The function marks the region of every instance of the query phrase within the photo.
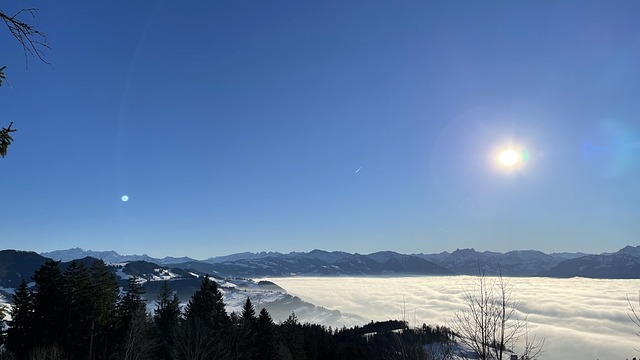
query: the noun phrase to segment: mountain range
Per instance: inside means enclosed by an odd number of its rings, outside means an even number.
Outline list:
[[[556,253],[548,254],[532,250],[515,250],[504,253],[464,249],[433,254],[404,254],[388,251],[365,254],[317,250],[284,254],[276,252],[241,253],[200,260],[182,257],[153,258],[147,255],[121,255],[114,251],[93,251],[76,248],[39,254],[30,251],[0,250],[0,302],[11,301],[11,294],[23,279],[30,281],[35,271],[49,258],[61,262],[60,266],[63,271],[73,259],[88,265],[100,258],[109,266],[123,288],[130,277],[135,276],[143,281],[151,312],[155,299],[164,280],[171,281],[171,287],[185,303],[199,286],[200,278],[206,274],[212,276],[218,283],[223,292],[228,312],[239,311],[246,298],[250,297],[253,303],[268,310],[275,320],[284,320],[293,310],[298,316],[331,326],[362,323],[362,318],[313,305],[289,294],[277,285],[268,281],[255,281],[250,278],[294,276],[358,276],[381,275],[387,276],[406,275],[477,275],[481,268],[487,275],[522,276],[613,278],[640,278],[640,246],[627,246],[617,252],[598,254],[570,253]]]
[[[363,255],[337,251],[330,252],[316,249],[309,252],[293,252],[286,254],[275,252],[246,252],[198,260],[186,257],[174,257],[154,258],[147,255],[120,255],[114,251],[94,251],[77,248],[41,253],[43,257],[64,261],[87,257],[95,257],[111,264],[142,261],[174,268],[226,277],[269,277],[288,276],[383,275],[477,275],[480,267],[489,275],[523,276],[572,277],[576,276],[596,278],[640,278],[640,246],[628,246],[616,252],[599,254],[571,253],[554,253],[548,254],[533,250],[515,250],[504,253],[487,251],[479,252],[473,249],[458,249],[450,253],[446,252],[431,254],[402,254],[386,251]]]

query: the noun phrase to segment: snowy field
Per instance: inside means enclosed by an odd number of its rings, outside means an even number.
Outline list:
[[[640,349],[640,337],[636,336],[638,329],[629,321],[626,295],[637,302],[640,280],[605,280],[578,278],[566,279],[534,278],[510,278],[510,283],[517,298],[524,303],[523,314],[527,312],[532,332],[546,339],[544,359],[560,359],[573,360],[598,359],[602,360],[629,359],[640,355],[634,348]],[[412,325],[425,323],[433,325],[447,324],[454,309],[463,305],[462,298],[463,291],[472,287],[474,278],[467,276],[446,276],[442,277],[309,277],[273,278],[269,279],[285,289],[290,293],[316,305],[358,315],[370,320],[401,319],[405,308],[405,318]]]

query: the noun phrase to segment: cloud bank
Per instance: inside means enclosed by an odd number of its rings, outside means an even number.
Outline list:
[[[564,279],[536,278],[511,278],[509,281],[515,295],[524,305],[522,315],[528,315],[530,329],[535,335],[546,339],[544,359],[627,359],[639,355],[635,348],[640,348],[640,338],[635,334],[640,330],[633,325],[627,316],[628,308],[626,296],[636,299],[640,288],[640,280],[605,280],[580,278]],[[401,319],[404,311],[405,318],[412,326],[424,323],[434,325],[447,325],[454,310],[463,306],[463,291],[472,289],[475,278],[468,276],[445,276],[437,277],[300,277],[270,279],[290,293],[314,304],[362,316],[367,319],[374,320]]]

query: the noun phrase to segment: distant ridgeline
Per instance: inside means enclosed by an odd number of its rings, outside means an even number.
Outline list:
[[[188,258],[171,258],[157,259],[144,255],[122,256],[113,251],[100,252],[86,251],[79,249],[62,250],[40,255],[34,252],[10,250],[0,250],[0,286],[10,292],[19,285],[22,279],[31,282],[34,272],[49,258],[63,261],[60,266],[64,269],[73,258],[88,265],[97,258],[105,261],[112,272],[116,274],[122,286],[129,276],[136,276],[147,281],[145,285],[152,294],[159,288],[160,280],[182,280],[177,290],[181,296],[189,296],[197,288],[200,276],[208,274],[219,279],[291,276],[378,275],[477,275],[479,265],[490,275],[501,273],[505,276],[583,277],[594,278],[640,278],[640,246],[628,246],[616,252],[597,255],[577,253],[547,254],[534,250],[512,251],[506,253],[490,252],[478,252],[473,249],[460,249],[450,253],[405,255],[392,252],[380,252],[366,255],[316,250],[306,253],[242,253],[199,261]],[[260,284],[261,287],[270,286],[274,289],[272,284]]]
[[[516,250],[503,253],[486,251],[480,252],[470,249],[459,249],[450,253],[402,255],[391,251],[379,252],[366,255],[316,250],[309,252],[294,252],[287,254],[272,252],[251,253],[247,252],[212,258],[200,261],[184,257],[166,257],[162,259],[153,258],[146,255],[120,255],[113,251],[97,252],[83,250],[79,248],[43,253],[43,256],[57,260],[67,261],[88,256],[101,259],[108,263],[116,263],[136,261],[140,260],[169,267],[204,274],[215,274],[221,277],[277,277],[282,276],[387,275],[477,275],[479,264],[489,275],[501,273],[506,276],[538,276],[567,278],[572,277],[605,278],[640,278],[640,246],[628,246],[614,253],[593,254],[575,253],[556,253],[548,254],[533,250]]]

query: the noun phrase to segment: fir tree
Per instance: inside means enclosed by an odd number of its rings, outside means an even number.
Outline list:
[[[247,297],[241,315],[238,319],[233,329],[233,335],[230,339],[230,347],[233,359],[242,359],[251,360],[255,358],[257,352],[256,345],[256,336],[257,320],[254,308],[249,298]]]
[[[226,312],[222,294],[219,289],[216,282],[211,280],[208,276],[204,276],[199,289],[192,296],[186,307],[185,316],[187,320],[197,318],[201,320],[214,331],[225,331],[230,324],[230,319]]]
[[[257,319],[255,314],[255,310],[253,305],[249,297],[248,296],[243,307],[242,316],[242,320],[243,324],[253,328],[255,327],[255,323]]]
[[[174,340],[179,323],[181,313],[179,306],[180,302],[177,294],[173,293],[169,287],[168,281],[165,281],[162,286],[156,302],[156,307],[154,311],[154,321],[161,343],[159,354],[162,359],[171,359],[174,344]]]
[[[298,321],[297,317],[293,311],[288,318],[280,325],[281,332],[280,333],[280,350],[282,354],[290,354],[294,360],[306,360],[306,355],[304,347],[304,338],[301,325]]]
[[[227,342],[229,338],[231,322],[225,310],[223,298],[216,282],[205,276],[202,281],[200,287],[192,296],[186,307],[184,320],[177,337],[174,352],[174,359],[187,359],[191,360],[200,359],[228,359],[230,354]]]
[[[33,279],[35,282],[35,290],[33,299],[34,307],[34,324],[36,344],[37,347],[50,347],[55,345],[59,345],[65,332],[67,308],[66,299],[63,289],[64,285],[62,274],[59,265],[59,261],[48,260],[35,272]]]
[[[128,325],[134,317],[146,314],[146,299],[143,297],[146,292],[146,290],[141,284],[138,277],[133,276],[127,280],[127,285],[119,305],[119,314],[124,326]]]
[[[276,327],[270,315],[266,309],[262,308],[257,319],[256,332],[256,358],[263,360],[273,360],[278,358],[277,352],[275,332],[276,332]]]
[[[119,352],[121,358],[127,360],[134,360],[151,359],[155,352],[157,347],[152,332],[153,329],[152,324],[146,312],[146,300],[144,297],[146,290],[137,277],[134,276],[128,279],[126,288],[118,306],[119,317],[120,321],[119,328],[121,346]]]
[[[64,340],[64,345],[67,355],[72,359],[87,359],[90,345],[92,308],[94,300],[91,284],[91,280],[88,268],[84,264],[74,260],[67,268],[63,274],[64,282],[64,292],[66,296],[67,305],[66,324],[67,324],[66,337]]]
[[[7,350],[13,353],[16,360],[27,360],[34,346],[34,318],[32,292],[28,289],[26,281],[23,278],[20,285],[13,295],[13,306],[10,313],[11,317],[11,321],[9,321],[9,329],[7,330],[6,345]]]
[[[96,260],[91,266],[90,270],[91,280],[91,287],[93,296],[89,350],[89,359],[108,359],[115,351],[116,339],[117,313],[116,309],[119,298],[119,288],[114,276],[102,260]]]

